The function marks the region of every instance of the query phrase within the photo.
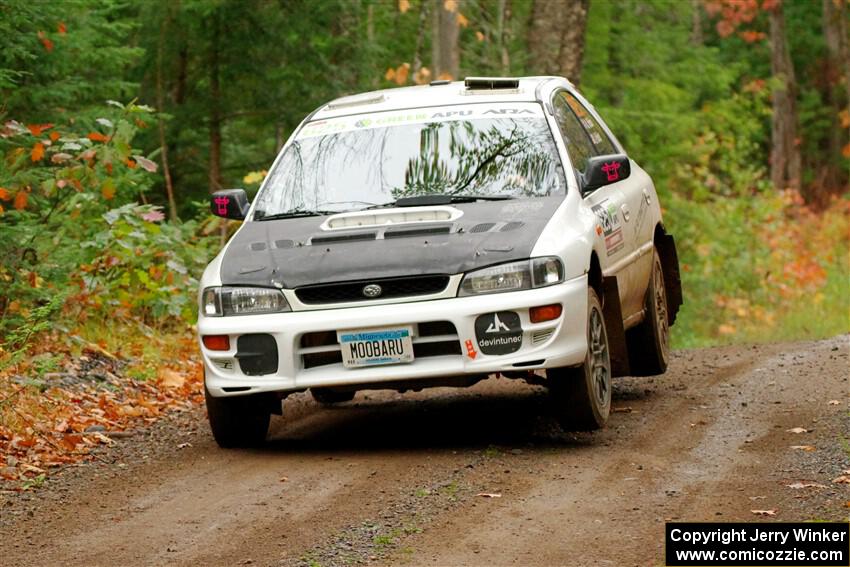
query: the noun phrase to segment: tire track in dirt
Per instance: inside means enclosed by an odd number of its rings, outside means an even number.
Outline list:
[[[325,567],[363,562],[420,565],[655,565],[662,558],[663,520],[754,520],[750,508],[778,508],[780,520],[842,516],[831,487],[817,502],[798,498],[782,483],[801,474],[829,485],[829,473],[842,465],[840,456],[824,461],[825,447],[847,428],[848,335],[825,341],[676,352],[664,377],[622,379],[616,384],[614,406],[632,411],[614,413],[607,430],[591,434],[563,434],[546,415],[546,399],[541,389],[502,379],[487,381],[467,390],[438,389],[417,394],[361,393],[353,403],[322,409],[303,395],[286,401],[284,418],[274,420],[268,446],[252,451],[219,451],[197,413],[190,421],[193,446],[178,451],[144,439],[124,468],[93,466],[87,471],[110,470],[100,478],[75,478],[61,498],[38,496],[30,517],[11,504],[4,508],[21,519],[0,518],[0,557],[9,565],[303,565],[312,560]],[[790,444],[818,444],[818,452],[797,456]],[[796,426],[815,430],[803,440],[785,431]],[[500,498],[477,497],[481,492],[502,494]],[[840,399],[842,406],[826,406],[828,399]]]

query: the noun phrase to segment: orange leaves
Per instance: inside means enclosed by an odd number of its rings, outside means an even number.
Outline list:
[[[28,191],[24,189],[17,191],[14,200],[13,205],[16,210],[22,210],[26,208],[28,201]]]
[[[27,125],[27,128],[33,136],[40,136],[44,131],[49,129],[53,127],[53,124],[49,123],[45,124],[31,124]]]
[[[45,32],[40,31],[36,33],[39,40],[42,44],[44,48],[48,53],[52,52],[54,47],[54,43],[48,38]]]
[[[709,15],[719,17],[715,27],[719,35],[724,38],[732,35],[738,29],[753,22],[762,10],[766,11],[774,9],[775,5],[774,0],[749,0],[704,0],[704,8]],[[738,34],[744,41],[751,43],[765,39],[765,33],[752,30],[743,30]]]
[[[101,194],[105,200],[111,200],[114,198],[116,191],[115,183],[112,178],[108,178],[101,184]]]
[[[459,26],[465,28],[469,27],[469,20],[462,13],[458,12],[456,16],[456,20]]]
[[[53,142],[57,141],[60,137],[60,136],[59,132],[55,131],[51,132],[50,131],[49,137],[52,142]]]
[[[61,35],[65,35],[67,32],[67,28],[65,23],[63,22],[59,22],[57,26],[57,32]]]
[[[11,199],[11,195],[7,189],[2,187],[0,187],[0,201],[7,201]]]
[[[406,13],[410,8],[410,1],[408,0],[398,0],[398,9],[400,13]]]
[[[738,35],[746,42],[749,43],[754,43],[762,40],[766,38],[766,34],[765,33],[752,30],[745,30],[738,33]]]
[[[41,160],[44,156],[45,150],[44,146],[41,142],[37,142],[33,147],[30,154],[31,160],[33,162],[37,162]]]
[[[101,142],[105,143],[109,141],[109,137],[101,133],[97,132],[90,132],[87,136],[88,139],[94,142]]]
[[[399,86],[406,84],[409,76],[410,64],[405,62],[396,68],[389,68],[384,75],[386,80],[395,82]]]
[[[842,128],[850,128],[850,111],[844,108],[839,114],[839,118],[840,124]]]
[[[841,152],[843,157],[849,159],[850,159],[850,143],[849,143],[843,147]]]

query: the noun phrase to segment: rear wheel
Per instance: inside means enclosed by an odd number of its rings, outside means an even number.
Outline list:
[[[653,257],[653,266],[645,301],[645,320],[628,332],[628,347],[631,371],[634,376],[650,376],[664,373],[667,369],[669,354],[669,318],[663,268],[658,252],[654,250]]]
[[[209,423],[214,437],[220,447],[225,448],[254,447],[263,443],[267,434],[270,421],[270,414],[269,395],[265,394],[215,398],[205,389],[205,397]]]
[[[356,391],[338,391],[327,389],[310,388],[311,394],[315,401],[321,404],[326,405],[350,401],[354,398]]]
[[[610,354],[602,307],[596,292],[591,288],[588,292],[588,305],[587,328],[588,349],[584,362],[580,367],[552,369],[547,371],[547,379],[551,398],[554,404],[556,414],[563,427],[570,430],[595,430],[604,426],[610,413],[612,387]]]

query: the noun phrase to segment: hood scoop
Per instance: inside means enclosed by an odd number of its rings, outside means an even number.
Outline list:
[[[363,241],[374,240],[378,237],[376,232],[369,232],[367,233],[353,233],[330,235],[315,236],[311,238],[310,243],[312,245],[326,244],[333,243]]]
[[[444,225],[442,226],[436,226],[417,228],[412,228],[390,229],[385,230],[383,235],[385,239],[400,238],[423,236],[427,236],[439,234],[450,234],[452,230],[452,225]]]
[[[320,228],[325,231],[355,228],[375,228],[390,225],[432,222],[453,222],[463,216],[463,211],[450,206],[421,206],[423,207],[399,208],[394,208],[353,212],[336,214],[327,218]]]

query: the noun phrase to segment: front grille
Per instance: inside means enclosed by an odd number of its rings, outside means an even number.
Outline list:
[[[456,328],[450,321],[432,321],[419,323],[413,341],[414,358],[421,358],[450,355],[462,355],[462,350]],[[302,364],[305,369],[337,364],[342,364],[342,356],[335,331],[322,331],[303,334],[299,342]]]
[[[311,305],[363,301],[367,301],[371,299],[387,299],[427,295],[439,293],[445,290],[449,282],[449,275],[425,275],[419,276],[358,281],[306,286],[295,289],[295,294],[302,303]],[[363,295],[363,288],[371,284],[381,285],[382,293],[378,297],[368,298]]]

